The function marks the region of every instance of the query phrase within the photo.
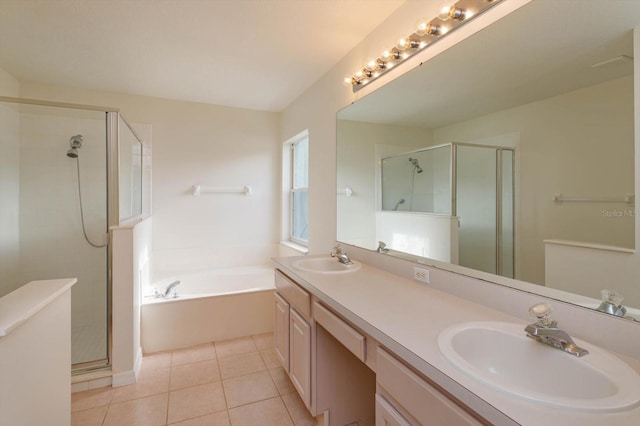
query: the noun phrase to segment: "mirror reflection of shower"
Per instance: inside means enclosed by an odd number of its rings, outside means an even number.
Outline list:
[[[408,161],[414,166],[416,172],[418,173],[422,173],[423,171],[419,164],[418,159],[409,157]]]
[[[106,247],[107,244],[96,244],[91,241],[88,236],[86,230],[84,218],[82,195],[81,187],[80,166],[79,152],[78,151],[82,146],[84,139],[82,135],[78,134],[71,137],[69,141],[70,147],[66,154],[68,157],[76,160],[77,182],[78,193],[82,231],[85,239],[87,243],[96,248],[101,248]]]
[[[401,198],[396,204],[394,208],[393,207],[393,211],[397,211],[399,206],[400,206],[400,205],[405,203],[405,199],[403,198]]]
[[[408,161],[411,163],[414,168],[414,173],[412,173],[411,190],[410,194],[409,211],[413,211],[414,198],[415,194],[415,182],[416,174],[422,173],[423,171],[419,164],[418,159],[409,157]]]
[[[375,240],[387,242],[390,249],[437,259],[482,271],[509,277],[514,277],[514,234],[515,152],[513,147],[454,142],[383,157],[381,163],[381,213],[379,217],[381,231],[377,231]],[[398,211],[417,213],[411,216],[385,213]],[[388,228],[394,230],[391,235],[381,230]],[[447,250],[435,251],[436,246]]]

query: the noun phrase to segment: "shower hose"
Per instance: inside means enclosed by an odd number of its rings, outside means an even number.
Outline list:
[[[77,181],[78,191],[80,210],[82,229],[83,234],[85,239],[87,243],[96,248],[101,248],[106,247],[107,244],[103,244],[101,245],[93,243],[89,238],[86,231],[85,226],[83,207],[81,187],[80,174],[80,162],[79,157],[76,157]]]

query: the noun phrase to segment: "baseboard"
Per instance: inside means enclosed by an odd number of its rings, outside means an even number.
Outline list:
[[[142,347],[140,346],[139,345],[134,364],[134,372],[136,382],[139,375],[139,373],[141,368],[143,356]]]
[[[141,347],[139,347],[136,356],[133,369],[124,371],[118,373],[114,373],[112,377],[112,387],[118,387],[137,383],[137,379],[141,367],[143,355]]]

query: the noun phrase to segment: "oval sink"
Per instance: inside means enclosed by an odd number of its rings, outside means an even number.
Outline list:
[[[471,377],[497,390],[538,403],[550,406],[588,412],[613,412],[628,409],[640,404],[640,376],[623,361],[602,349],[574,338],[577,345],[588,350],[589,354],[579,358],[526,337],[523,325],[499,322],[472,322],[449,327],[438,335],[438,347],[447,360]]]
[[[292,267],[299,270],[309,272],[328,274],[333,274],[353,272],[361,268],[361,263],[354,261],[352,265],[346,265],[339,262],[336,258],[330,257],[310,257],[293,261]]]

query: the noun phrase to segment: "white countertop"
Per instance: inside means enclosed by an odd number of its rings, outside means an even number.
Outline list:
[[[6,336],[23,323],[76,283],[76,278],[33,281],[0,298],[0,338]]]
[[[620,425],[640,424],[640,407],[624,412],[600,414],[574,412],[533,403],[490,388],[461,372],[442,356],[437,347],[437,335],[448,326],[473,321],[502,321],[522,324],[523,330],[526,324],[521,320],[489,308],[397,276],[363,263],[358,271],[341,274],[321,274],[297,270],[291,266],[292,262],[303,257],[274,258],[274,264],[319,299],[426,376],[431,379],[493,424],[517,424],[543,426],[553,426],[574,424],[583,426]],[[638,371],[639,365],[638,360],[623,359]]]

